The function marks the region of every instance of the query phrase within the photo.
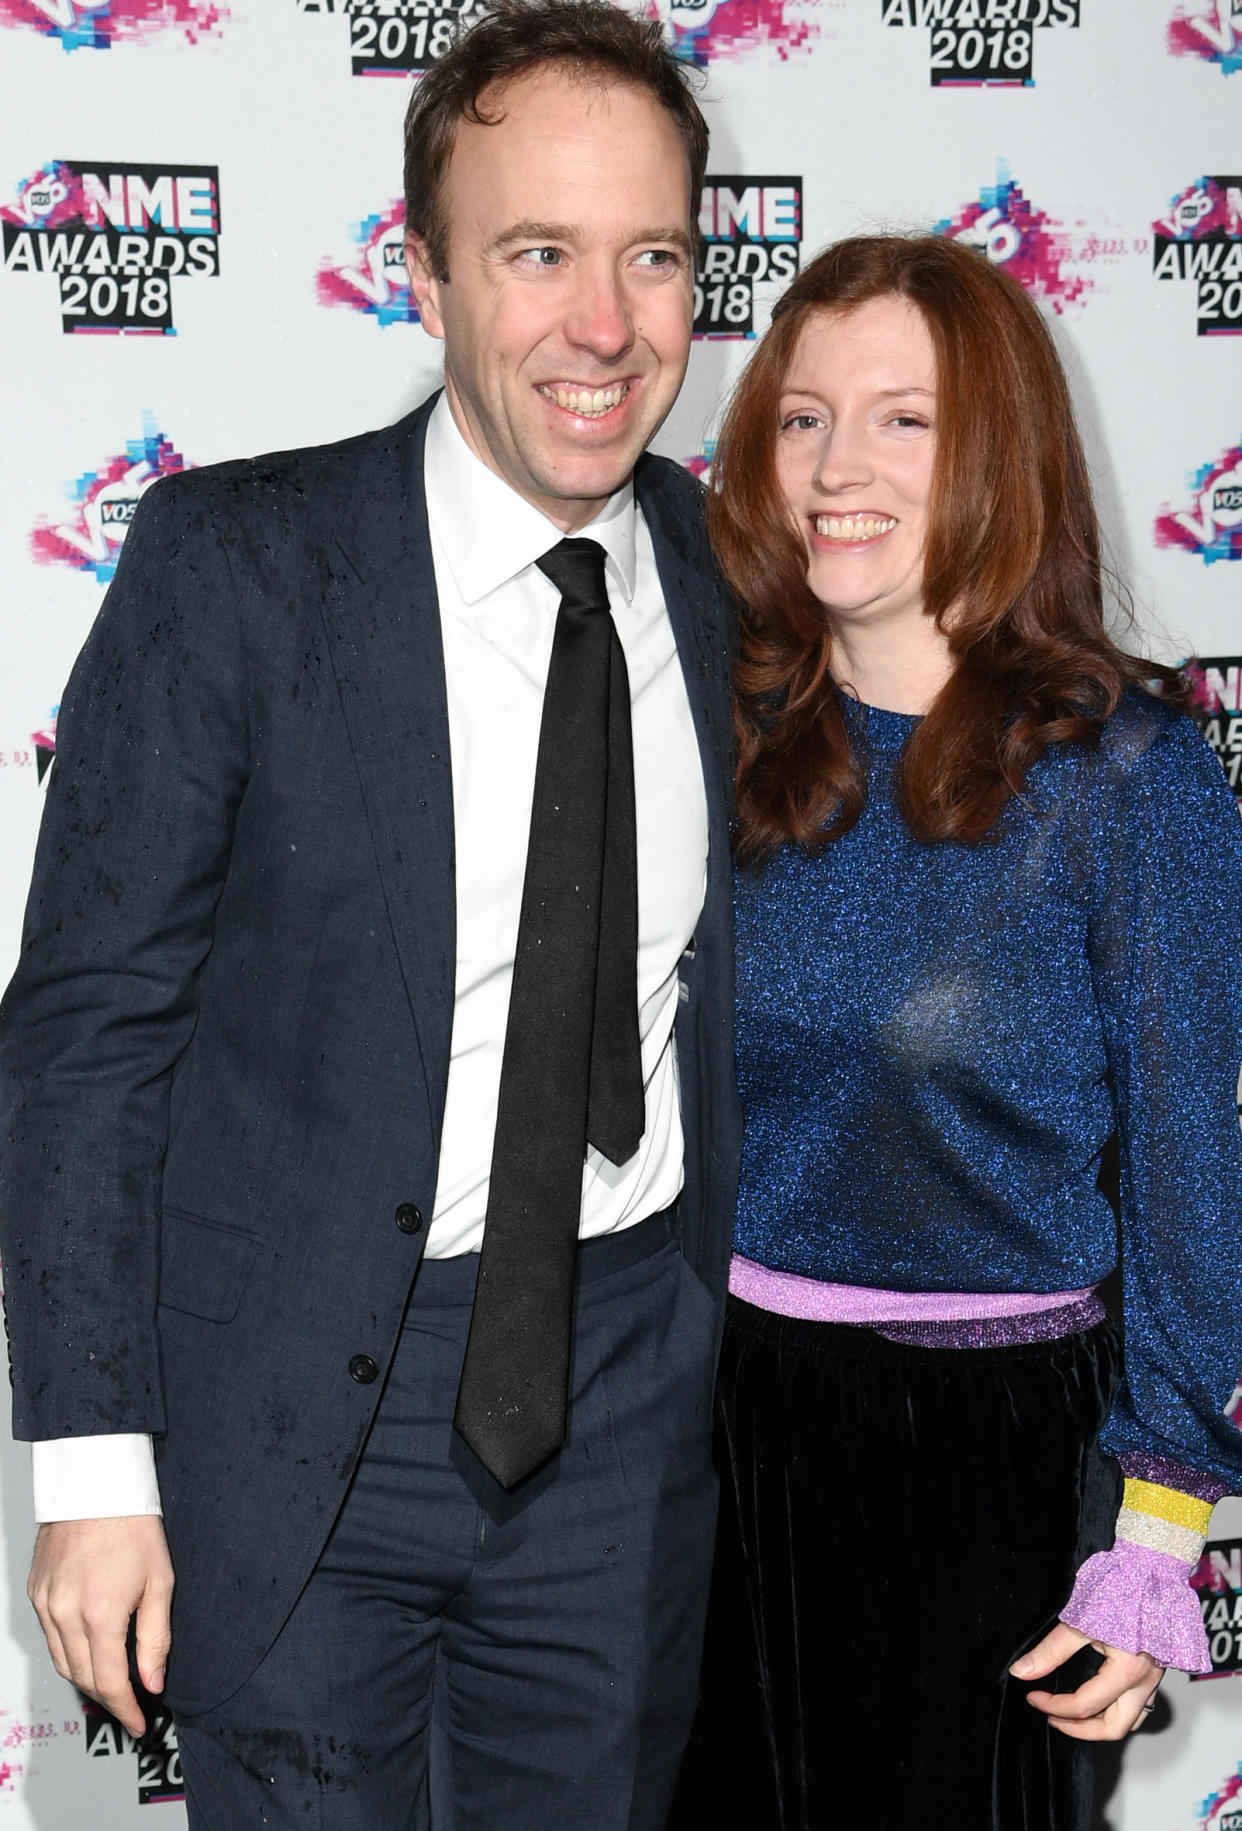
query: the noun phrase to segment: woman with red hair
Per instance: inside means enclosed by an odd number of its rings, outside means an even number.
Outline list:
[[[1236,1105],[1242,1044],[1242,826],[1221,770],[1180,704],[1178,676],[1120,650],[1108,631],[1090,481],[1054,343],[1029,298],[981,255],[944,240],[868,236],[831,246],[788,288],[731,404],[713,466],[708,517],[718,557],[743,606],[738,688],[738,1062],[747,1131],[717,1408],[723,1508],[699,1717],[672,1824],[698,1831],[1079,1831],[1089,1821],[1089,1742],[1120,1737],[1145,1720],[1164,1666],[1210,1670],[1191,1573],[1216,1499],[1242,1487],[1242,1440],[1225,1414],[1242,1362],[1242,1146]],[[1097,1292],[1121,1255],[1125,1357]]]

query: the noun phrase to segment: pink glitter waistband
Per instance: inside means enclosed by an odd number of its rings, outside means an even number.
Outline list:
[[[735,1296],[759,1308],[795,1318],[860,1325],[906,1322],[970,1321],[1035,1314],[1082,1302],[1093,1294],[1091,1288],[1060,1293],[988,1293],[904,1292],[826,1282],[768,1268],[734,1254],[730,1265],[729,1290]]]

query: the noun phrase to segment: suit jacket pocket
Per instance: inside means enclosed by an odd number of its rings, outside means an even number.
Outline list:
[[[256,1236],[168,1206],[163,1211],[159,1304],[211,1321],[228,1322],[236,1315],[244,1288],[261,1242]]]

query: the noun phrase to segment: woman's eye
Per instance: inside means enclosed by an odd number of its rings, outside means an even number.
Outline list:
[[[789,430],[808,431],[817,428],[821,423],[819,417],[811,413],[798,413],[789,416],[782,422],[782,430]]]

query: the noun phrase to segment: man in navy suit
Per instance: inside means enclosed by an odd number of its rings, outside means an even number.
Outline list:
[[[143,499],[106,602],[66,692],[19,969],[0,1014],[2,1225],[17,1434],[34,1442],[39,1533],[29,1586],[57,1667],[139,1731],[124,1642],[133,1617],[137,1676],[173,1703],[193,1827],[561,1827],[565,1831],[658,1831],[691,1715],[713,1520],[707,1412],[738,1146],[730,1042],[728,614],[703,541],[699,487],[674,465],[642,455],[680,388],[692,330],[694,226],[707,130],[655,27],[592,0],[501,5],[422,82],[407,119],[408,262],[424,326],[445,344],[446,390],[386,432],[171,478]],[[577,1146],[567,1264],[567,1415],[507,1463],[507,1362],[558,1331],[530,1304],[548,1250],[517,1231],[491,1268],[488,1318],[467,1350],[481,1246],[521,1161],[563,1128],[559,1101],[512,1106],[503,1172],[498,1118],[517,1016],[514,953],[550,957],[561,944],[562,905],[526,947],[539,767],[577,715],[572,699],[549,718],[551,656],[582,595],[554,555],[598,581],[585,612],[628,686],[628,719],[608,698],[607,820],[630,771],[637,926],[628,960],[634,1136],[619,1147]],[[462,1366],[476,1351],[483,1398],[467,1400]],[[561,1021],[554,973],[546,1029]]]

